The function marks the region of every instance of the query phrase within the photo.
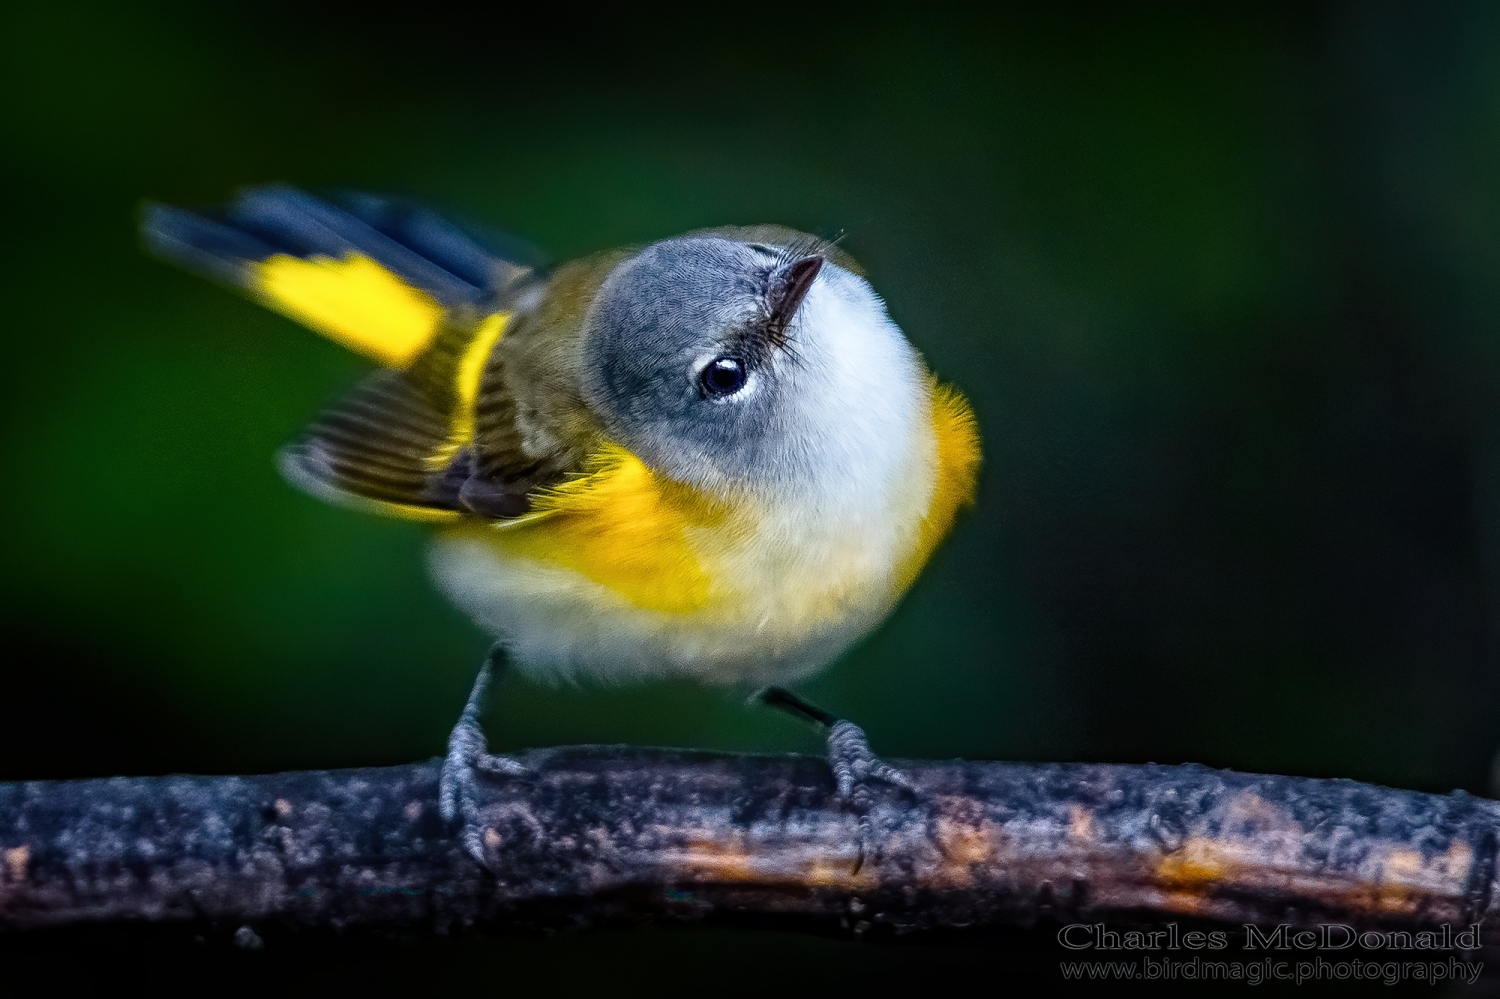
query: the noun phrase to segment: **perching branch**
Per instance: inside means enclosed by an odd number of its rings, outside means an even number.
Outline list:
[[[533,777],[486,782],[485,840],[495,858],[493,875],[465,856],[436,813],[437,762],[363,770],[298,772],[250,777],[170,777],[0,784],[0,928],[22,928],[117,920],[179,921],[345,928],[443,929],[480,922],[503,925],[575,924],[658,917],[691,919],[733,913],[903,930],[1031,922],[1043,916],[1069,922],[1127,913],[1147,920],[1188,916],[1234,923],[1328,922],[1417,930],[1446,923],[1456,929],[1494,916],[1500,804],[1459,793],[1444,797],[1334,780],[1247,775],[1198,767],[934,762],[903,764],[921,795],[893,797],[870,812],[872,848],[861,861],[859,819],[836,800],[827,764],[812,758],[741,756],[618,747],[571,747],[525,754]]]

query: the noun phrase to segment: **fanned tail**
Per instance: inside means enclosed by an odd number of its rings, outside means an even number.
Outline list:
[[[443,324],[473,325],[489,314],[505,311],[514,297],[540,270],[540,255],[509,237],[461,228],[426,209],[396,200],[358,194],[343,195],[336,204],[285,186],[250,188],[220,211],[196,212],[159,204],[147,204],[142,219],[142,237],[151,251],[202,275],[242,288],[265,304],[387,367],[406,368],[431,344]]]
[[[442,520],[464,515],[459,493],[472,471],[473,405],[482,364],[503,332],[516,297],[540,277],[541,256],[510,237],[462,228],[421,207],[390,199],[352,193],[329,202],[282,185],[249,189],[222,210],[203,213],[152,203],[143,212],[142,235],[149,250],[204,276],[239,287],[268,306],[390,369],[372,374],[281,453],[279,465],[287,480],[319,498],[401,517]]]

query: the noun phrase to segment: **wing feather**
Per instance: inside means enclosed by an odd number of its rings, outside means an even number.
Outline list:
[[[392,199],[350,193],[330,202],[281,185],[247,190],[221,211],[197,212],[161,205],[147,206],[141,230],[150,250],[205,276],[236,285],[272,308],[383,364],[283,450],[278,464],[290,482],[325,500],[408,518],[443,520],[475,515],[507,519],[527,512],[534,493],[576,471],[596,430],[573,391],[554,392],[536,368],[567,370],[584,308],[608,261],[566,267],[511,321],[521,297],[544,280],[539,255],[514,239],[454,224],[425,209]],[[514,325],[520,331],[508,362],[501,347]]]

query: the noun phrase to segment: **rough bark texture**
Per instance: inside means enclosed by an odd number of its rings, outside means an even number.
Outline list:
[[[835,798],[827,764],[813,758],[739,756],[616,747],[573,747],[526,754],[533,777],[487,782],[486,833],[494,870],[488,872],[462,852],[436,813],[438,762],[374,769],[232,777],[164,777],[0,784],[0,927],[19,928],[125,920],[441,931],[474,923],[529,925],[742,914],[897,930],[1095,919],[1105,915],[1268,923],[1337,921],[1360,927],[1461,927],[1493,918],[1500,804],[1464,795],[1436,796],[1342,781],[1249,775],[1197,767],[945,762],[902,764],[921,796],[892,796],[872,809],[862,858],[860,820]]]

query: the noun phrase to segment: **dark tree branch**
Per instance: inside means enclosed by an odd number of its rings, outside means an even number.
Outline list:
[[[861,861],[859,819],[836,800],[827,764],[811,758],[739,756],[616,747],[572,747],[526,754],[534,777],[486,782],[485,840],[495,858],[493,875],[467,857],[437,817],[437,762],[374,769],[235,777],[166,777],[0,784],[0,927],[23,928],[115,920],[206,921],[228,924],[446,929],[478,922],[533,925],[736,913],[843,921],[852,928],[912,929],[1094,919],[1106,915],[1264,923],[1337,921],[1360,927],[1461,927],[1493,917],[1500,804],[1466,795],[1436,796],[1342,781],[1249,775],[1190,766],[1127,766],[948,762],[903,764],[921,798],[893,797],[870,812],[870,851]]]

